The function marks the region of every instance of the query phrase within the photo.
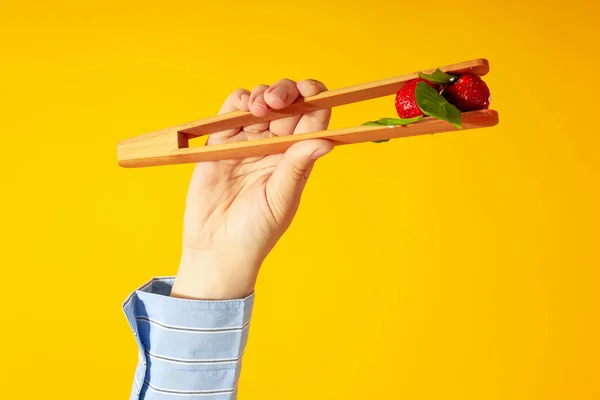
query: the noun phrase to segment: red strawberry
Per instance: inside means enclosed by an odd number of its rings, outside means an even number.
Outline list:
[[[452,104],[462,111],[471,111],[484,109],[488,109],[490,102],[490,93],[489,89],[483,80],[478,76],[471,73],[463,75],[457,80],[446,88],[443,92],[443,96]]]
[[[435,85],[424,79],[418,78],[406,82],[399,90],[396,95],[395,104],[397,113],[400,118],[411,118],[423,115],[422,110],[418,106],[415,99],[415,88],[419,82],[424,82],[435,88]]]

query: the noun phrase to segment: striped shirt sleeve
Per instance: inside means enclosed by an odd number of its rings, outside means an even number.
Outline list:
[[[240,374],[243,353],[247,341],[254,296],[238,300],[212,301],[193,300],[170,297],[174,277],[154,279],[131,294],[122,305],[139,349],[139,353],[130,400],[174,400],[179,398],[189,400],[233,400],[237,398],[237,384]]]

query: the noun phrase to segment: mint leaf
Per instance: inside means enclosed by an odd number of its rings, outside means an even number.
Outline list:
[[[400,119],[402,118],[382,118],[376,121],[377,124],[391,126],[405,125],[416,122],[423,118],[423,116],[416,116],[418,117]]]
[[[459,76],[446,73],[438,69],[436,69],[432,74],[428,74],[420,73],[418,74],[421,78],[429,81],[435,84],[447,84],[452,82],[459,78]]]
[[[462,117],[460,111],[455,106],[451,104],[433,88],[424,82],[419,82],[416,87],[415,92],[415,96],[416,102],[420,109],[427,115],[450,122],[458,129],[462,129]]]

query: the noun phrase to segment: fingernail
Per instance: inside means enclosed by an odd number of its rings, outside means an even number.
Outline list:
[[[270,94],[277,98],[281,103],[285,102],[288,96],[288,94],[287,90],[281,87],[276,87],[268,94]]]
[[[312,160],[316,160],[319,158],[320,158],[330,152],[333,148],[333,146],[328,146],[324,147],[321,147],[316,150],[311,154],[311,158]]]
[[[265,109],[266,110],[268,110],[267,106],[258,101],[257,100],[259,99],[254,99],[253,105],[261,107]]]

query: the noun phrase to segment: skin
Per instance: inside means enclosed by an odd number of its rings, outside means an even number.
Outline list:
[[[333,144],[326,140],[307,140],[296,143],[283,154],[234,160],[200,163],[196,165],[188,190],[184,220],[182,257],[171,296],[183,298],[215,300],[244,298],[253,292],[261,264],[291,223],[297,211],[302,193],[316,160],[332,150]],[[295,82],[287,78],[270,85],[258,85],[251,91],[239,88],[229,96],[221,108],[220,114],[238,110],[248,111],[257,116],[263,116],[274,110],[285,108],[300,97],[313,96],[328,89],[322,83],[314,80]],[[326,130],[331,116],[330,108],[287,118],[211,134],[206,145],[210,145]]]

